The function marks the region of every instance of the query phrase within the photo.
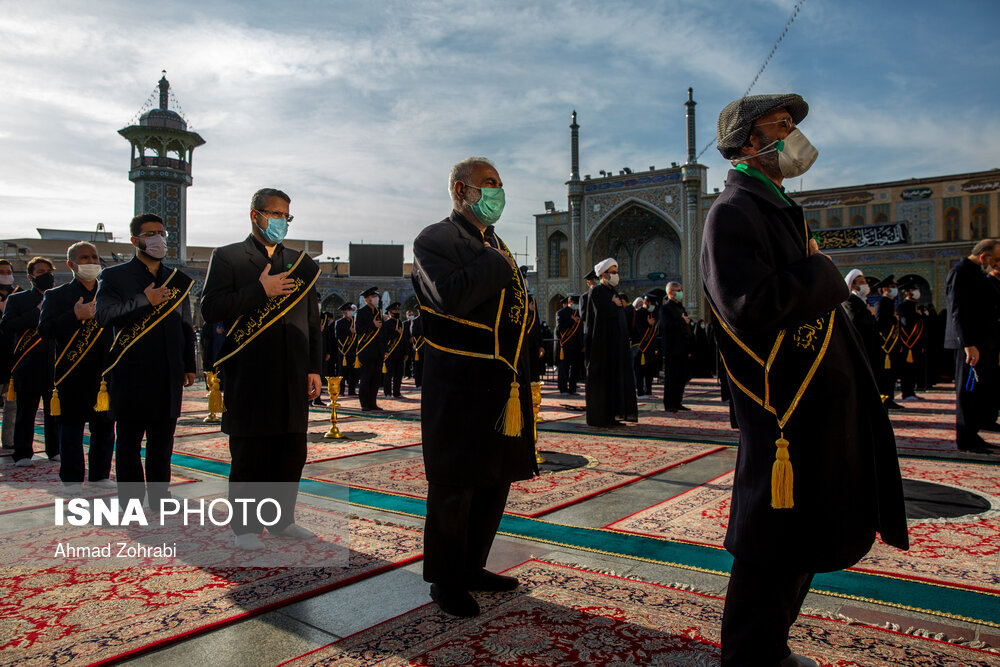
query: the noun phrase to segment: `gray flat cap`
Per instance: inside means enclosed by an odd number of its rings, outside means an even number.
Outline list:
[[[728,104],[719,115],[717,127],[717,148],[725,158],[735,157],[739,150],[747,141],[753,122],[765,115],[779,108],[786,108],[796,124],[800,123],[808,113],[808,105],[799,94],[769,94],[742,97]]]

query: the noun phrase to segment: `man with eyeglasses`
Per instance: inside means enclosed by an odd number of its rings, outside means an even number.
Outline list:
[[[606,258],[593,268],[600,282],[590,290],[587,317],[588,326],[583,345],[587,370],[586,393],[586,423],[591,426],[604,427],[620,426],[625,421],[638,422],[637,400],[629,339],[629,326],[627,322],[623,302],[616,292],[619,281],[618,262],[612,258]]]
[[[312,531],[295,523],[295,508],[299,482],[306,459],[306,439],[310,403],[321,395],[322,351],[319,305],[315,284],[321,269],[306,252],[293,250],[283,244],[291,220],[289,195],[275,188],[264,188],[253,194],[249,213],[250,233],[245,240],[217,248],[212,254],[201,301],[202,316],[209,321],[223,322],[228,333],[214,368],[221,370],[226,411],[222,415],[222,431],[228,434],[232,460],[229,481],[230,500],[250,499],[260,504],[261,515],[268,521],[275,520],[268,499],[278,502],[280,514],[267,530],[271,536],[302,540],[315,537]],[[258,550],[266,547],[260,537],[264,528],[252,503],[247,514],[236,515],[231,525],[237,549]]]
[[[114,337],[96,406],[99,412],[108,407],[116,424],[115,465],[119,499],[124,503],[131,499],[147,500],[150,508],[159,512],[161,500],[170,498],[169,486],[174,434],[182,403],[182,388],[193,385],[195,377],[195,337],[188,295],[193,282],[190,276],[162,264],[167,252],[167,232],[161,219],[157,214],[145,213],[133,217],[129,226],[135,254],[130,261],[106,268],[101,272],[96,297],[95,317],[100,326],[112,331]],[[145,436],[145,474],[140,453]]]
[[[49,410],[53,376],[53,354],[51,342],[42,338],[38,330],[39,317],[44,293],[54,285],[54,267],[51,261],[43,257],[34,257],[27,263],[27,275],[33,289],[12,294],[7,300],[0,326],[0,335],[13,341],[10,383],[7,398],[16,401],[16,413],[13,437],[13,459],[16,467],[32,466],[35,419],[40,400],[43,406],[45,451],[50,460],[59,461],[58,425]]]
[[[857,563],[870,549],[878,531],[886,543],[905,550],[908,546],[907,527],[893,433],[861,341],[841,305],[849,291],[837,267],[819,248],[806,225],[802,210],[783,189],[783,180],[805,173],[818,154],[796,127],[808,114],[808,104],[797,94],[745,96],[727,105],[718,118],[717,148],[734,166],[706,219],[701,252],[701,272],[709,305],[718,317],[718,345],[733,388],[731,400],[740,437],[725,546],[734,557],[721,628],[722,665],[815,665],[815,661],[790,653],[788,636],[815,573],[841,569]]]

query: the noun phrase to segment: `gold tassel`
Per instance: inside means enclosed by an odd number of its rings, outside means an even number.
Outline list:
[[[890,359],[888,352],[885,357],[885,361],[884,368],[885,369],[887,370],[891,368]]]
[[[50,409],[49,411],[51,416],[61,416],[61,405],[58,393],[58,389],[54,386],[50,402]]]
[[[907,357],[906,359],[907,363],[914,363],[914,361],[912,353],[912,349],[909,349],[908,352]]]
[[[14,387],[14,383],[13,378],[10,378],[8,388],[6,395],[6,400],[12,402],[17,400],[17,395]]]
[[[420,360],[419,349],[420,348],[416,348],[414,354],[414,361],[418,361]]]
[[[519,384],[515,381],[511,383],[511,389],[509,397],[505,404],[504,409],[498,421],[498,430],[504,435],[510,437],[515,437],[520,435],[523,425],[519,397]]]
[[[355,361],[353,365],[354,368],[357,369],[361,368],[361,365],[359,357],[356,357]]]
[[[383,361],[382,367],[382,371],[380,371],[384,374],[386,374],[388,373],[387,368],[385,363]]]
[[[772,467],[771,490],[771,507],[777,509],[788,509],[794,507],[793,496],[793,471],[788,451],[789,442],[783,438],[783,432],[776,442],[776,457]]]
[[[644,353],[645,352],[641,353],[640,365],[644,366],[646,363]]]
[[[106,381],[102,379],[94,408],[94,412],[107,412],[109,409],[109,398]]]
[[[225,409],[223,398],[220,388],[220,381],[217,376],[213,376],[208,399],[208,409],[210,413],[219,414],[223,413]]]
[[[559,358],[560,360],[564,360],[564,354],[563,349],[560,345],[560,349]]]

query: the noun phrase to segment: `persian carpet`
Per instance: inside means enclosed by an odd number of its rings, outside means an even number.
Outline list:
[[[482,615],[468,620],[446,616],[432,603],[292,660],[289,665],[387,666],[432,665],[627,665],[695,666],[718,665],[723,598],[539,561],[529,561],[506,572],[523,583],[516,592],[479,595]],[[789,644],[795,652],[829,665],[966,667],[997,664],[998,654],[866,626],[802,615],[791,629]]]
[[[911,545],[909,551],[904,552],[889,546],[878,539],[867,556],[850,569],[858,571],[989,593],[1000,596],[1000,522],[1000,467],[952,462],[947,463],[919,460],[902,460],[899,465],[904,478],[950,486],[975,492],[987,500],[991,508],[980,513],[945,519],[909,519],[908,524]],[[693,489],[609,525],[607,529],[656,537],[696,544],[721,547],[728,524],[733,473],[729,472]]]
[[[539,433],[538,449],[585,457],[587,466],[543,474],[533,479],[514,483],[511,487],[505,513],[521,516],[538,516],[578,502],[720,450],[723,447],[671,442],[557,434]],[[426,498],[427,487],[422,458],[417,457],[319,475],[315,479],[344,485],[416,498]]]
[[[0,599],[0,662],[13,665],[92,664],[115,661],[314,595],[416,560],[421,555],[422,532],[360,519],[352,519],[349,526],[350,540],[349,561],[337,567],[318,567],[314,565],[253,567],[253,558],[242,551],[234,555],[231,566],[149,565],[108,565],[31,567],[4,567],[0,582],[4,594]],[[94,543],[122,538],[121,529],[87,528],[71,534],[63,527],[50,527],[0,535],[0,550],[5,564],[34,556],[41,562],[51,560],[54,542],[81,537]],[[188,530],[176,536],[199,549],[232,551],[230,530],[226,527],[193,535]],[[323,539],[331,539],[329,513],[300,507],[296,515]],[[268,547],[307,555],[310,543],[264,537]],[[24,553],[29,542],[36,554]]]

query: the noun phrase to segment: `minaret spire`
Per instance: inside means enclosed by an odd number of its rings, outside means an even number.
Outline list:
[[[686,113],[687,127],[687,164],[693,164],[697,161],[696,146],[695,123],[695,105],[697,104],[693,99],[693,88],[688,87],[688,99],[685,105],[687,109]]]
[[[580,180],[579,165],[579,147],[578,134],[579,126],[577,123],[577,113],[574,109],[572,113],[572,121],[570,126],[571,132],[571,173],[570,180],[575,181]]]
[[[168,108],[169,89],[170,85],[165,77],[166,71],[162,70],[162,76],[158,83],[160,94],[159,108],[162,110],[167,110]]]

